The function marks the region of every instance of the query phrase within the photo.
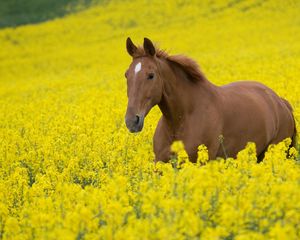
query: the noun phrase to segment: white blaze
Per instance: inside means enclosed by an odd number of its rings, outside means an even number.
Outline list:
[[[141,63],[140,61],[137,65],[136,63],[135,70],[135,74],[139,72],[141,69]]]

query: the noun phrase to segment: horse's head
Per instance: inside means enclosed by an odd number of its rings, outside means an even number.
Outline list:
[[[152,107],[160,102],[162,94],[162,81],[158,69],[157,59],[156,54],[156,50],[152,42],[148,39],[144,38],[143,48],[139,48],[134,45],[130,38],[127,38],[126,44],[127,50],[130,56],[132,56],[133,60],[125,74],[127,81],[127,89],[128,103],[125,120],[127,128],[132,132],[138,132],[142,130],[145,116],[146,116]]]

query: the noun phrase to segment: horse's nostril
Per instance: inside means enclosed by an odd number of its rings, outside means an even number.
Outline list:
[[[138,124],[140,120],[140,117],[137,115],[136,114],[135,124]]]
[[[125,117],[125,121],[126,125],[130,132],[140,132],[142,130],[144,122],[144,116],[142,115],[130,115],[132,116],[127,116]]]

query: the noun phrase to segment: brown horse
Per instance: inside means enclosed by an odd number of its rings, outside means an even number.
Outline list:
[[[266,86],[257,82],[247,81],[233,83],[219,87],[209,82],[199,68],[196,62],[189,58],[182,55],[169,55],[164,51],[157,49],[149,39],[145,38],[143,47],[136,47],[129,37],[126,43],[128,52],[134,59],[125,74],[127,82],[128,105],[126,115],[126,126],[132,132],[138,132],[142,130],[145,117],[153,106],[158,105],[163,115],[159,121],[154,137],[154,149],[156,161],[169,161],[171,153],[170,146],[174,140],[182,140],[191,161],[195,162],[197,158],[197,147],[201,144],[205,144],[208,148],[210,160],[219,157],[235,157],[239,151],[243,149],[248,141],[256,143],[258,159],[262,159],[269,144],[277,143],[286,138],[290,137],[294,140],[296,133],[295,124],[291,105]],[[220,136],[225,137],[220,142]]]

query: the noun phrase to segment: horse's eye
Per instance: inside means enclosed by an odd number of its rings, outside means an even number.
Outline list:
[[[152,80],[154,77],[154,73],[150,73],[150,75],[149,73],[147,79]]]

